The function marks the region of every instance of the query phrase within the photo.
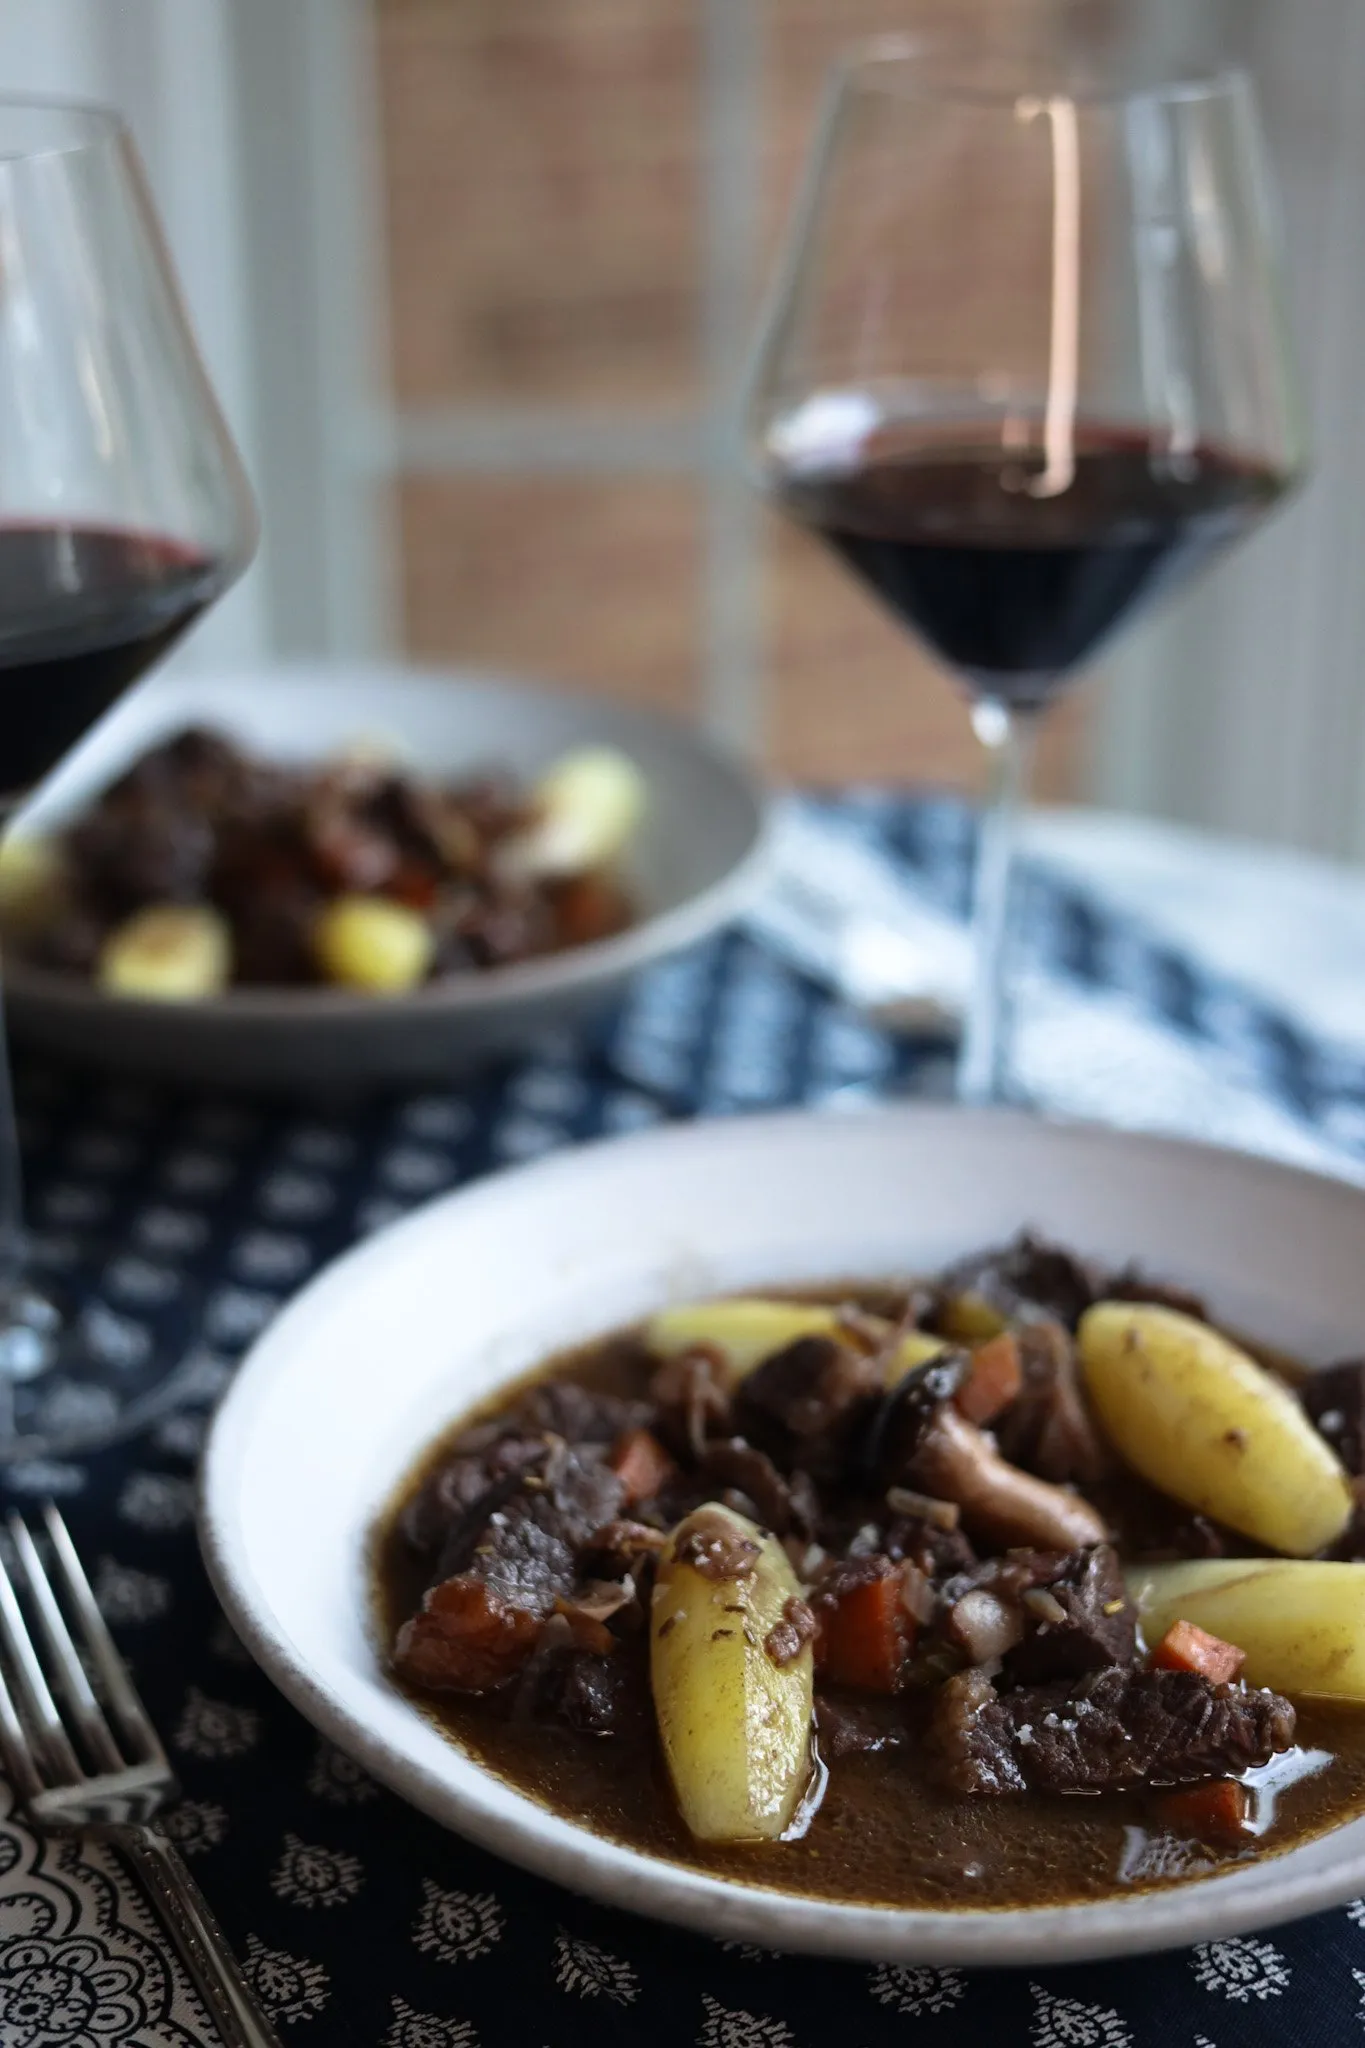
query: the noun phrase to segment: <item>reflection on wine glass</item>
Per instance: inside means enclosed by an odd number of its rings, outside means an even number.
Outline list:
[[[1009,894],[1018,810],[1038,715],[1123,623],[1256,527],[1296,478],[1303,465],[1260,142],[1249,84],[1237,73],[1125,92],[988,59],[953,59],[898,43],[856,50],[837,70],[758,355],[746,415],[751,464],[762,489],[824,540],[957,677],[993,769],[976,873],[977,966],[959,1071],[960,1094],[977,1103],[1009,1096]]]
[[[96,108],[0,99],[0,690],[6,733],[0,751],[0,816],[6,816],[56,761],[241,572],[255,548],[256,524],[251,495],[195,346],[132,144],[115,114]],[[5,1067],[0,1091],[0,1459],[76,1448],[110,1432],[127,1413],[111,1390],[79,1377],[67,1382],[66,1423],[50,1427],[28,1391],[59,1348],[54,1313],[25,1279],[17,1149]]]

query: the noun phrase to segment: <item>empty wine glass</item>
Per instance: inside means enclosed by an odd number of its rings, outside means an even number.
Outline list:
[[[0,767],[0,821],[104,712],[240,574],[253,552],[257,528],[251,494],[197,351],[133,145],[115,113],[92,107],[4,99],[0,103],[0,683],[7,717]],[[85,1447],[136,1421],[148,1377],[125,1361],[114,1388],[98,1357],[78,1358],[80,1332],[59,1332],[55,1313],[25,1273],[18,1158],[6,1065],[0,1073],[0,1460]],[[41,1391],[42,1373],[62,1356],[65,1406]]]
[[[820,536],[949,669],[967,697],[972,725],[990,760],[990,790],[979,833],[975,888],[976,967],[959,1067],[959,1094],[976,1103],[1010,1096],[1008,903],[1019,807],[1039,715],[1120,626],[1257,526],[1298,476],[1303,460],[1261,143],[1251,89],[1237,72],[1125,91],[1033,63],[947,55],[901,43],[864,46],[838,65],[759,348],[746,415],[754,476],[787,513]]]

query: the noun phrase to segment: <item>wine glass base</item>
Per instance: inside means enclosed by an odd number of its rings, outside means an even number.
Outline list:
[[[61,1319],[54,1304],[35,1290],[25,1287],[16,1290],[0,1310],[0,1379],[14,1385],[27,1383],[48,1371],[56,1360]]]
[[[132,1316],[95,1299],[68,1305],[26,1286],[16,1289],[0,1318],[0,1469],[88,1455],[155,1423],[190,1396],[197,1363],[192,1342],[201,1303],[184,1290],[173,1304]]]

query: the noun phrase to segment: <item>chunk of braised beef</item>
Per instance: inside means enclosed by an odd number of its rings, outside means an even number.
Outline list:
[[[887,1524],[882,1541],[886,1554],[896,1561],[911,1561],[931,1579],[968,1571],[977,1563],[975,1548],[962,1528],[944,1529],[918,1518],[896,1516]]]
[[[522,1471],[547,1457],[549,1447],[543,1438],[506,1434],[483,1444],[453,1446],[453,1456],[430,1476],[404,1510],[401,1525],[406,1542],[421,1555],[435,1557],[446,1549],[471,1520],[475,1536],[494,1509],[517,1489]]]
[[[1304,1405],[1319,1432],[1333,1448],[1348,1472],[1359,1477],[1365,1469],[1365,1360],[1351,1360],[1308,1375],[1300,1390]]]
[[[506,774],[489,771],[466,779],[450,787],[449,797],[470,820],[480,838],[496,842],[522,829],[535,817],[535,802]]]
[[[1296,1715],[1290,1702],[1270,1692],[1216,1684],[1188,1672],[1138,1670],[1111,1666],[1078,1680],[1021,1688],[1002,1695],[978,1672],[963,1673],[945,1683],[935,1707],[930,1746],[943,1783],[962,1794],[989,1795],[1033,1789],[1050,1793],[1089,1793],[1138,1787],[1188,1784],[1258,1766],[1293,1744]]]
[[[771,1662],[781,1668],[793,1662],[816,1635],[818,1626],[813,1610],[804,1599],[794,1595],[785,1600],[780,1618],[764,1637],[764,1649]]]
[[[288,986],[308,984],[318,977],[312,936],[321,905],[321,898],[309,885],[285,885],[242,902],[233,913],[233,979],[245,986]]]
[[[553,1443],[543,1464],[534,1470],[523,1470],[521,1490],[491,1516],[475,1548],[471,1567],[512,1596],[524,1590],[549,1604],[573,1584],[577,1558],[596,1530],[619,1515],[623,1493],[618,1477],[590,1448]]]
[[[581,1650],[571,1650],[552,1657],[538,1681],[533,1710],[536,1719],[553,1719],[576,1733],[599,1738],[616,1735],[639,1714],[634,1694],[639,1686],[623,1657],[598,1655]]]
[[[1011,1315],[1026,1307],[1037,1309],[1073,1330],[1086,1309],[1099,1297],[1103,1278],[1090,1263],[1026,1230],[1005,1247],[961,1261],[942,1278],[937,1298],[964,1293],[978,1294],[1003,1313]]]
[[[465,1549],[468,1531],[461,1530],[461,1567],[440,1578],[424,1598],[422,1609],[400,1630],[394,1660],[401,1674],[429,1687],[481,1692],[513,1675],[535,1647],[544,1621],[575,1590],[579,1558],[595,1531],[618,1516],[623,1498],[620,1482],[598,1455],[553,1440],[540,1463],[507,1476],[515,1489],[493,1509]]]
[[[1005,1669],[1012,1681],[1026,1684],[1076,1676],[1108,1666],[1135,1662],[1137,1614],[1128,1599],[1118,1557],[1111,1545],[1098,1545],[1067,1556],[1054,1575],[1037,1580],[1017,1601],[1024,1626],[1023,1639],[1005,1655]]]
[[[539,892],[500,884],[495,893],[473,896],[466,910],[454,921],[453,936],[461,942],[475,965],[484,969],[551,951],[556,934],[550,905]]]
[[[851,1755],[876,1753],[905,1746],[910,1734],[903,1721],[875,1708],[819,1692],[815,1702],[816,1735],[821,1756],[827,1764]]]
[[[1176,1284],[1154,1280],[1135,1265],[1129,1265],[1104,1278],[1102,1284],[1102,1298],[1168,1308],[1202,1321],[1207,1320],[1207,1305],[1203,1297]]]
[[[549,1380],[531,1389],[514,1413],[517,1426],[526,1430],[551,1432],[571,1444],[610,1446],[625,1430],[649,1426],[653,1414],[648,1403],[585,1387],[568,1380]]]
[[[106,936],[106,923],[83,902],[72,902],[64,911],[63,915],[27,938],[29,956],[36,965],[67,973],[91,974],[96,967]]]
[[[692,1487],[699,1492],[700,1499],[724,1498],[732,1490],[745,1497],[750,1505],[746,1512],[763,1527],[779,1536],[786,1536],[797,1524],[793,1491],[767,1455],[739,1437],[708,1443],[697,1470],[690,1476]]]
[[[1020,1395],[992,1426],[1002,1455],[1010,1462],[1052,1483],[1091,1483],[1103,1477],[1113,1464],[1086,1406],[1081,1388],[1072,1336],[1059,1320],[1041,1319],[1017,1329],[1024,1384]]]
[[[801,1338],[761,1363],[743,1379],[734,1398],[733,1409],[737,1431],[768,1453],[783,1471],[799,1466],[817,1478],[839,1476],[850,1462],[880,1398],[883,1374],[876,1360],[864,1352],[825,1336]]]
[[[704,1577],[722,1581],[751,1577],[756,1569],[760,1553],[759,1545],[721,1515],[698,1517],[676,1548],[677,1561],[691,1567]]]
[[[232,809],[246,802],[260,802],[286,773],[252,759],[222,733],[200,725],[182,729],[142,759],[151,777],[163,779],[185,806],[209,813]]]
[[[928,1752],[937,1775],[947,1788],[964,1795],[1004,1794],[1027,1790],[1027,1782],[1015,1756],[1017,1730],[998,1724],[999,1697],[989,1677],[974,1667],[947,1679],[937,1696],[929,1731]]]
[[[191,902],[202,897],[214,852],[214,834],[209,820],[154,799],[136,806],[101,806],[71,828],[68,835],[69,857],[80,878],[83,897],[105,914],[118,917],[157,901]]]
[[[213,903],[234,921],[254,911],[260,912],[283,902],[291,905],[320,903],[322,893],[295,818],[287,811],[276,814],[225,819],[218,823],[213,864],[208,880],[208,893]]]

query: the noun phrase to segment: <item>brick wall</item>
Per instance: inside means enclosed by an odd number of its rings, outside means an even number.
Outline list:
[[[715,544],[716,485],[700,454],[703,421],[718,405],[713,266],[722,260],[707,151],[717,127],[722,4],[750,12],[755,254],[743,287],[756,304],[806,141],[821,80],[835,49],[854,36],[908,25],[904,0],[416,0],[376,0],[391,289],[388,311],[396,398],[421,457],[399,484],[404,633],[415,656],[504,666],[683,710],[716,706],[713,579],[742,573],[753,616],[751,675],[733,684],[761,692],[765,750],[778,769],[813,780],[871,776],[970,781],[975,755],[956,693],[812,541],[755,507],[740,571]],[[1086,711],[1080,697],[1060,714],[1043,750],[1042,786],[1053,795],[1076,787]],[[912,20],[976,9],[988,23],[1005,0],[920,0]],[[662,457],[639,437],[662,421],[667,445]],[[544,460],[523,415],[546,421]]]

